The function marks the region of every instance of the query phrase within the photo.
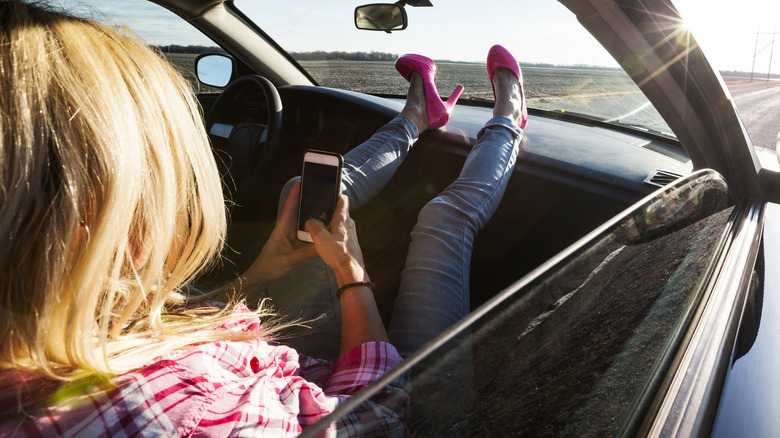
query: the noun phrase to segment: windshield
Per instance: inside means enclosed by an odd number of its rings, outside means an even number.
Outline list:
[[[493,101],[492,89],[485,70],[485,56],[490,45],[501,43],[516,55],[522,66],[529,108],[578,115],[673,136],[667,125],[634,83],[606,51],[577,21],[572,13],[555,0],[527,1],[505,0],[491,2],[489,11],[483,2],[457,0],[433,1],[433,7],[406,7],[409,22],[407,30],[390,32],[357,30],[353,20],[354,8],[362,3],[354,1],[338,1],[303,0],[282,2],[253,0],[234,0],[234,5],[294,57],[319,85],[381,95],[405,95],[408,84],[394,71],[393,61],[403,53],[420,53],[437,60],[438,92],[445,97],[460,83],[466,88],[461,101]]]

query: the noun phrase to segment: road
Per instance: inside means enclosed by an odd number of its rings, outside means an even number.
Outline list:
[[[778,133],[780,129],[780,83],[757,81],[752,82],[742,81],[727,81],[728,87],[736,103],[741,118],[754,145],[775,150]]]

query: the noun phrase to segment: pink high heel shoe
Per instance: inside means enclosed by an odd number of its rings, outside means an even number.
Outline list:
[[[523,83],[523,77],[518,63],[509,51],[500,45],[495,45],[488,51],[487,62],[487,70],[492,83],[492,75],[495,69],[503,67],[511,70],[517,76],[520,86],[522,101],[522,116],[519,128],[524,129],[527,124],[528,118],[528,113],[525,99]],[[493,89],[494,97],[495,100],[495,89]]]
[[[420,74],[423,80],[426,103],[427,113],[429,124],[429,129],[435,129],[444,126],[449,120],[451,114],[456,103],[463,91],[463,87],[459,84],[450,96],[446,101],[442,101],[439,96],[436,87],[436,67],[434,61],[424,56],[413,54],[406,54],[397,59],[395,66],[398,72],[409,82],[411,78],[411,73],[416,72]]]

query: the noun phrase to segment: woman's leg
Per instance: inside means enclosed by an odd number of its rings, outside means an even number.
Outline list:
[[[469,277],[471,253],[475,237],[498,207],[514,166],[522,133],[507,117],[495,117],[489,121],[480,133],[476,144],[467,158],[459,178],[421,210],[414,230],[389,329],[390,341],[405,358],[464,317],[470,310]],[[411,410],[415,418],[414,422],[421,434],[437,433],[442,424],[453,424],[446,432],[454,436],[471,434],[472,395],[471,388],[473,364],[470,331],[465,331],[458,335],[455,348],[447,350],[447,364],[431,361],[415,371],[414,378]],[[449,421],[455,415],[459,420],[456,424]]]
[[[498,207],[515,163],[522,132],[512,119],[499,115],[488,121],[478,136],[478,140],[467,158],[460,176],[448,187],[422,209],[412,233],[412,239],[389,329],[390,339],[402,355],[408,355],[469,313],[469,276],[471,252],[475,237]]]
[[[342,174],[342,193],[347,195],[350,201],[350,209],[354,210],[364,205],[378,194],[387,184],[407,155],[418,135],[417,126],[406,116],[400,115],[380,129],[368,140],[344,155],[344,164]]]
[[[446,189],[422,209],[412,235],[412,239],[389,329],[390,339],[402,355],[408,355],[464,317],[470,310],[469,278],[471,254],[475,237],[498,207],[514,167],[527,117],[521,72],[516,60],[502,46],[493,46],[488,55],[488,71],[495,96],[494,116],[479,133],[477,142],[467,158],[460,176]]]

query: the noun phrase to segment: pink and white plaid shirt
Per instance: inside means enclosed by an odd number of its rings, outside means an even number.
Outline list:
[[[402,361],[392,344],[371,342],[356,347],[333,363],[304,356],[288,347],[259,340],[208,343],[168,354],[141,368],[123,375],[79,387],[67,387],[58,382],[6,370],[0,378],[0,436],[293,436],[334,410],[338,405]],[[403,436],[407,431],[404,421],[408,414],[408,396],[403,379],[384,388],[381,394],[346,416],[330,427],[330,434],[372,436]],[[226,329],[255,331],[260,321],[255,318]]]

